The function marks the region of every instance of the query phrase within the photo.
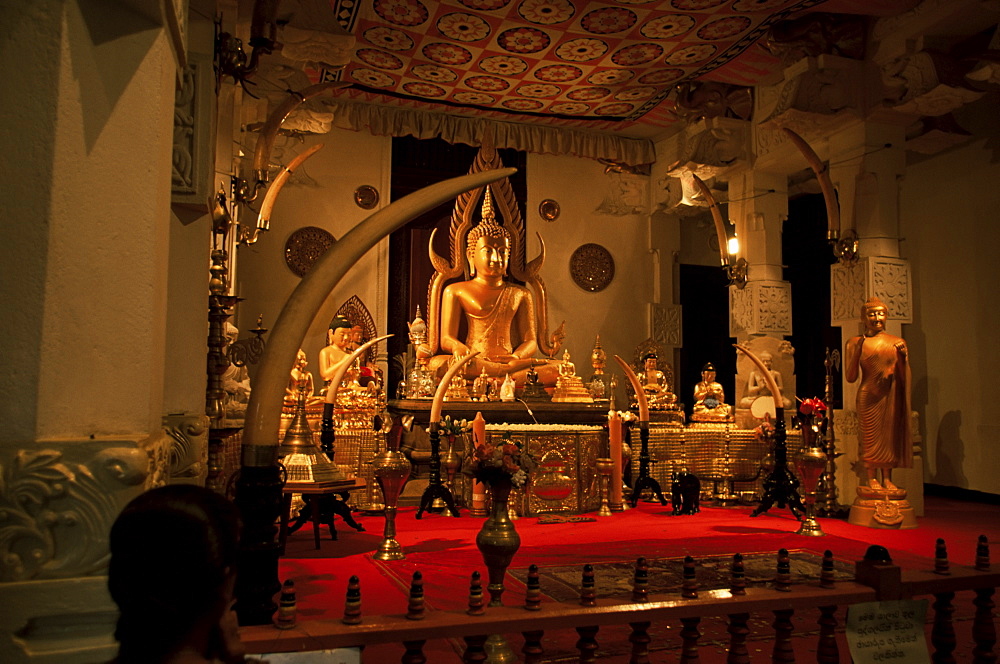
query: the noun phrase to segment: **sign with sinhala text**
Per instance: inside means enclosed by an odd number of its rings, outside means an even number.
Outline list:
[[[908,600],[862,603],[849,606],[847,615],[846,634],[850,653],[855,664],[931,664],[925,636],[925,619],[928,600]]]

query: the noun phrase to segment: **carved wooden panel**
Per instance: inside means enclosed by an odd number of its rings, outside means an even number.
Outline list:
[[[652,337],[654,341],[662,346],[682,346],[682,307],[678,305],[670,305],[650,304],[652,331]]]

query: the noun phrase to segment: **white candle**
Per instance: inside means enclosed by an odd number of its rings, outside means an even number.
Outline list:
[[[622,497],[623,461],[622,419],[618,411],[612,411],[609,416],[609,451],[612,462],[610,501],[611,505],[622,505]]]

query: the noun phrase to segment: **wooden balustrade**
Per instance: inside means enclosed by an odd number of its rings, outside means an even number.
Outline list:
[[[630,625],[631,663],[649,662],[650,626],[657,621],[681,626],[680,662],[698,662],[699,622],[705,617],[724,617],[730,637],[727,663],[748,664],[749,617],[754,613],[773,615],[771,662],[794,662],[792,617],[814,611],[819,628],[815,661],[826,664],[850,661],[847,653],[838,652],[836,608],[859,603],[933,596],[932,661],[952,662],[957,640],[952,622],[955,592],[973,591],[975,611],[972,628],[974,664],[997,662],[993,595],[1000,582],[1000,571],[991,571],[985,539],[981,537],[974,566],[948,565],[942,542],[938,543],[933,564],[926,570],[903,570],[892,563],[883,547],[872,547],[865,559],[857,563],[854,581],[832,582],[832,553],[826,551],[819,583],[788,583],[786,550],[778,553],[775,582],[771,587],[746,587],[741,556],[734,555],[729,589],[697,589],[690,582],[690,560],[685,567],[685,583],[680,592],[669,595],[648,593],[646,559],[637,560],[632,595],[626,603],[616,598],[596,600],[593,595],[593,568],[584,566],[579,603],[538,603],[537,569],[532,570],[526,605],[481,608],[481,589],[474,574],[470,596],[470,610],[424,610],[421,576],[416,572],[406,613],[363,617],[359,624],[346,624],[346,620],[312,620],[299,622],[294,628],[279,630],[269,626],[243,627],[240,634],[250,653],[309,651],[392,643],[400,643],[400,662],[424,662],[423,647],[427,640],[462,638],[466,644],[463,662],[484,662],[487,634],[523,634],[523,662],[542,661],[546,632],[576,633],[580,662],[596,662],[601,627],[616,625]],[[352,578],[347,601],[352,621],[356,620],[357,584]]]

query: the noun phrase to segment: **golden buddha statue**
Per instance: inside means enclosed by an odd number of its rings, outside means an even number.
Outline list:
[[[701,373],[703,379],[695,386],[694,393],[695,402],[692,411],[691,420],[695,422],[729,422],[732,418],[732,406],[725,403],[724,389],[716,380],[716,370],[712,363],[705,364]]]
[[[641,388],[646,396],[649,409],[665,409],[669,407],[676,407],[677,397],[672,391],[666,374],[658,369],[658,356],[652,352],[643,355],[643,370],[637,374]]]
[[[294,405],[299,399],[300,390],[302,390],[307,403],[314,399],[314,386],[312,373],[306,370],[308,363],[306,353],[301,349],[299,349],[295,362],[291,371],[284,399],[285,403]]]
[[[452,357],[478,352],[478,356],[463,367],[464,377],[474,379],[484,372],[491,377],[510,376],[522,386],[528,369],[534,366],[543,385],[553,386],[558,376],[558,361],[534,358],[539,349],[551,358],[558,351],[561,341],[557,334],[547,337],[545,287],[537,276],[544,258],[544,243],[540,256],[528,264],[524,262],[523,223],[509,183],[506,179],[492,185],[470,192],[457,200],[451,228],[451,261],[446,260],[433,250],[433,233],[428,251],[436,271],[429,288],[427,343],[417,347],[418,357],[428,359],[427,366],[436,376],[442,375]],[[502,166],[492,147],[484,145],[471,171],[483,170]],[[481,222],[473,226],[474,206],[482,192]],[[502,215],[503,224],[497,220],[491,191],[497,191],[496,207]],[[467,272],[469,279],[445,284]],[[492,153],[493,163],[487,159]]]
[[[852,383],[860,379],[856,403],[859,425],[859,456],[863,464],[868,487],[876,491],[897,492],[897,487],[890,481],[893,468],[907,468],[912,466],[912,438],[910,428],[910,373],[907,347],[904,340],[884,331],[888,307],[877,298],[869,298],[862,307],[861,315],[865,328],[863,335],[851,338],[846,344],[845,361],[845,378]]]
[[[580,377],[576,375],[575,364],[571,361],[569,351],[565,349],[562,361],[558,368],[559,374],[552,398],[553,403],[593,403],[593,398]]]

